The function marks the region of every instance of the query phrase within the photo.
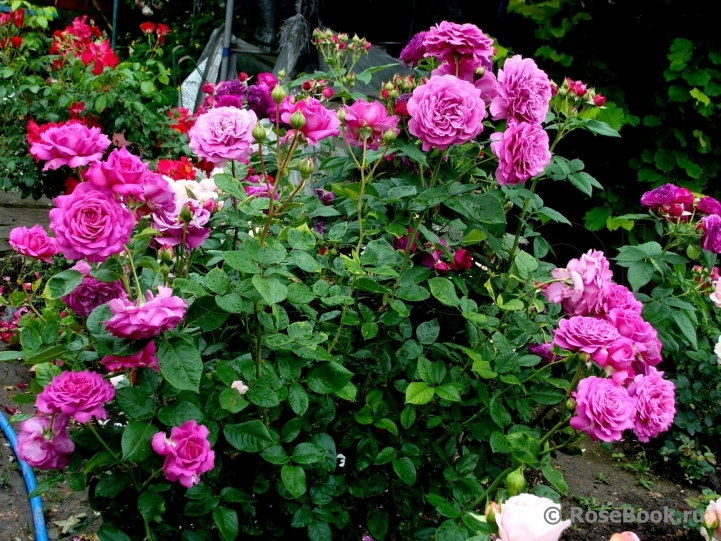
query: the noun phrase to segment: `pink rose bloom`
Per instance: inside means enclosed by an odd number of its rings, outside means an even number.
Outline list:
[[[590,355],[593,360],[603,368],[607,365],[609,349],[621,336],[613,325],[603,320],[591,317],[575,316],[568,319],[559,319],[559,328],[554,331],[554,343],[565,349],[575,352],[584,352]]]
[[[709,295],[711,301],[715,304],[717,308],[721,308],[721,279],[720,279],[713,282],[713,284],[715,291]]]
[[[462,271],[467,270],[471,268],[473,264],[473,258],[471,254],[467,249],[461,248],[454,253],[453,257],[453,261],[450,265],[454,271]]]
[[[155,345],[152,340],[145,348],[135,354],[124,357],[119,357],[112,355],[105,356],[100,362],[104,365],[107,370],[111,372],[117,371],[126,368],[130,369],[141,368],[151,368],[157,373],[159,370],[155,353]]]
[[[545,120],[551,96],[551,84],[545,72],[539,69],[532,59],[523,59],[519,54],[506,60],[503,68],[498,73],[498,96],[492,100],[490,110],[494,120],[505,119],[512,119],[518,122],[526,122],[540,124]]]
[[[245,395],[249,389],[249,387],[241,380],[236,380],[231,384],[231,388],[237,391],[240,395]]]
[[[424,58],[426,51],[424,44],[424,41],[427,34],[425,30],[414,35],[401,52],[399,58],[407,67],[416,67],[420,61]]]
[[[474,86],[480,91],[482,100],[483,100],[486,106],[489,106],[496,97],[498,97],[498,82],[496,77],[492,70],[489,68],[484,71],[483,76],[474,81]]]
[[[409,240],[409,235],[405,235],[398,238],[394,237],[392,241],[392,246],[394,250],[398,250],[405,251],[407,248]],[[409,253],[414,253],[417,248],[417,243],[414,239]],[[406,228],[409,234],[412,232],[412,228]],[[415,239],[419,239],[419,235],[417,232]]]
[[[104,304],[111,300],[124,296],[126,292],[120,281],[110,282],[102,282],[89,275],[90,267],[85,261],[81,260],[72,268],[84,275],[82,283],[78,286],[69,294],[61,298],[74,313],[81,317],[88,317],[95,308]]]
[[[502,504],[495,516],[499,531],[498,535],[501,541],[558,541],[564,530],[572,524],[570,520],[561,521],[555,524],[549,524],[548,516],[561,517],[561,506],[549,499],[540,497],[527,493],[523,493],[512,497]],[[556,509],[553,515],[547,511],[552,508]]]
[[[108,306],[113,315],[110,319],[104,322],[107,329],[113,336],[135,340],[151,338],[163,332],[173,328],[184,318],[187,307],[186,301],[178,297],[172,295],[172,288],[162,286],[158,286],[158,294],[155,298],[151,291],[147,291],[147,301],[140,303],[131,302],[124,298],[109,301]]]
[[[721,215],[721,203],[715,199],[711,197],[702,197],[699,201],[697,207],[700,212],[707,214],[714,214]]]
[[[272,185],[269,183],[258,183],[260,184],[247,185],[243,186],[244,190],[248,197],[269,198],[272,190]],[[278,200],[280,195],[276,192],[273,199]]]
[[[173,212],[158,212],[153,215],[152,227],[161,233],[155,239],[156,243],[163,245],[174,246],[181,244],[185,235],[185,246],[188,251],[200,246],[210,235],[210,229],[205,227],[210,218],[210,211],[200,205],[198,201],[188,198],[179,200]],[[184,207],[190,212],[190,219],[186,225],[181,214]]]
[[[46,263],[52,263],[53,257],[58,251],[54,238],[49,237],[43,227],[37,224],[29,229],[25,227],[17,227],[10,231],[8,242],[13,249],[17,251],[21,255],[39,260]]]
[[[652,366],[661,362],[662,358],[660,353],[662,346],[657,337],[657,332],[649,323],[644,320],[638,312],[626,310],[622,308],[615,308],[608,313],[606,318],[611,324],[615,326],[621,336],[627,338],[633,342],[633,346],[640,356],[640,360],[634,364],[634,370],[628,372],[628,376],[632,376],[636,373],[645,373],[647,364]]]
[[[646,375],[637,375],[628,389],[628,394],[634,401],[636,413],[634,431],[640,442],[648,442],[650,438],[655,437],[671,428],[675,415],[675,388],[673,383],[663,378],[663,373],[650,366]]]
[[[578,259],[573,259],[568,263],[567,268],[556,268],[551,273],[553,277],[564,281],[551,283],[545,290],[548,300],[556,304],[560,303],[568,314],[577,315],[593,315],[601,313],[605,300],[609,294],[613,274],[603,252],[590,250]]]
[[[377,100],[371,103],[362,100],[358,100],[350,106],[343,106],[345,117],[344,131],[348,142],[351,146],[363,147],[365,142],[367,148],[377,150],[385,132],[392,129],[397,136],[400,131],[397,127],[398,117],[389,115],[385,106]]]
[[[691,191],[686,188],[678,187],[675,194],[672,204],[682,205],[686,210],[691,210],[693,206],[694,201],[694,197]]]
[[[172,427],[170,438],[166,438],[164,432],[159,432],[154,435],[152,441],[152,448],[157,454],[166,456],[163,468],[166,477],[170,482],[179,481],[186,489],[200,482],[199,475],[213,469],[214,465],[214,453],[211,449],[208,439],[209,431],[204,425],[199,425],[193,420],[189,420],[179,427]]]
[[[702,248],[706,250],[717,254],[721,254],[721,216],[714,214],[703,217],[701,220],[701,226],[703,230],[703,234],[701,244]]]
[[[71,194],[54,198],[55,208],[50,211],[50,229],[55,233],[57,248],[69,261],[84,258],[91,262],[104,262],[109,256],[123,252],[125,244],[129,242],[134,225],[132,214],[118,202],[89,183],[80,183]]]
[[[257,122],[257,117],[254,112],[234,107],[215,107],[204,114],[200,115],[189,132],[189,146],[197,156],[212,162],[221,168],[229,160],[240,160],[248,157],[251,152],[251,146],[254,142],[251,131]]]
[[[553,342],[548,342],[541,344],[529,344],[528,349],[530,354],[539,356],[544,362],[549,363],[563,358],[551,352],[554,345]]]
[[[493,55],[493,40],[489,38],[476,26],[472,24],[460,24],[444,21],[428,30],[423,43],[425,50],[425,57],[434,56],[442,62],[454,63],[458,60],[472,60],[477,64],[481,64],[483,60],[489,61]]]
[[[148,170],[147,165],[140,160],[140,158],[128,152],[125,146],[111,152],[106,161],[93,163],[85,174],[92,185],[101,190],[111,192],[120,196],[132,196],[140,199],[144,190],[143,186],[144,178]]]
[[[501,185],[522,183],[534,176],[541,174],[551,160],[551,154],[549,150],[549,138],[547,133],[540,124],[531,124],[524,122],[511,123],[504,132],[494,133],[491,137],[491,150],[498,158],[499,164],[495,174],[497,182]]]
[[[609,292],[603,304],[603,312],[607,314],[615,308],[620,308],[629,311],[637,312],[639,314],[641,313],[643,306],[641,302],[636,299],[631,291],[623,285],[612,283],[610,286]]]
[[[69,419],[68,415],[57,414],[50,416],[38,415],[20,423],[18,427],[17,443],[18,457],[26,462],[31,466],[42,470],[63,469],[68,465],[75,446],[68,433],[67,427]]]
[[[268,118],[275,115],[276,105],[272,98],[271,92],[273,88],[262,84],[250,86],[248,90],[247,101],[249,109],[253,111],[257,116],[260,119]]]
[[[644,193],[641,198],[640,202],[642,206],[646,207],[652,210],[656,209],[660,207],[669,205],[673,203],[675,199],[678,187],[672,184],[665,184],[653,190]]]
[[[445,62],[441,64],[436,69],[432,70],[431,75],[433,77],[445,75],[450,75],[462,80],[473,83],[475,78],[475,72],[479,65],[477,62],[471,59],[462,59],[457,62]]]
[[[289,111],[282,112],[281,119],[284,123],[289,124],[292,114],[298,111],[302,113],[305,118],[305,124],[298,131],[304,136],[309,144],[315,146],[319,141],[328,137],[337,136],[340,134],[339,126],[340,122],[336,113],[325,108],[320,101],[314,98],[307,98],[293,104]],[[290,130],[285,138],[292,138],[294,130]]]
[[[38,160],[48,160],[42,171],[53,170],[65,165],[71,168],[75,168],[87,165],[92,162],[102,159],[103,152],[109,147],[110,141],[106,135],[102,134],[100,128],[94,127],[90,128],[78,122],[69,122],[61,126],[52,127],[39,134],[41,140],[32,144],[29,152]]]
[[[625,384],[629,379],[635,375],[633,365],[636,358],[636,352],[633,341],[622,336],[607,348],[608,354],[605,365],[600,366],[606,370],[606,373],[612,375],[612,379],[621,384]]]
[[[591,376],[580,381],[576,392],[571,393],[577,402],[575,414],[570,421],[570,426],[576,430],[585,432],[595,441],[602,440],[608,442],[620,440],[623,430],[634,428],[635,405],[627,390],[619,384],[612,380]]]
[[[145,176],[143,184],[143,199],[145,204],[140,210],[142,214],[173,211],[175,208],[175,194],[169,183],[162,175],[149,171]]]
[[[93,416],[97,419],[107,419],[107,413],[103,405],[113,399],[115,395],[115,390],[113,386],[104,380],[100,374],[86,370],[79,372],[64,371],[50,382],[36,398],[36,407],[41,413],[54,414],[60,413],[74,417],[76,421],[83,423],[88,422]]]
[[[256,77],[256,84],[260,85],[264,85],[271,90],[278,84],[278,80],[275,75],[269,72],[261,72]]]
[[[710,526],[716,524],[716,529],[707,529],[704,524],[699,531],[706,541],[713,541],[721,539],[721,499],[718,499],[709,503],[704,514],[704,522]]]
[[[433,147],[443,150],[453,145],[462,144],[475,138],[483,129],[482,122],[486,115],[485,107],[478,90],[470,83],[449,75],[432,77],[427,83],[416,88],[407,104],[408,112],[411,118],[409,122],[409,132],[423,141],[423,150],[428,151]]]
[[[626,532],[618,533],[613,534],[609,540],[610,541],[641,541],[639,537],[634,533],[627,531]]]

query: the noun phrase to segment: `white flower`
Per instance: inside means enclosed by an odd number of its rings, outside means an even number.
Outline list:
[[[717,362],[720,366],[721,364],[721,335],[714,349],[714,352],[717,356]]]
[[[345,466],[346,459],[345,455],[341,454],[338,454],[336,458],[339,463],[338,465],[341,469],[342,468]]]
[[[713,293],[709,295],[710,298],[718,308],[721,308],[721,279],[712,282],[715,289]]]
[[[231,388],[235,389],[238,393],[242,395],[246,394],[249,389],[249,387],[241,380],[237,380],[232,383]]]

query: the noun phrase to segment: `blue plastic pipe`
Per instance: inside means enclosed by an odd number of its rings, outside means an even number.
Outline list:
[[[31,467],[23,460],[19,458],[17,450],[17,439],[13,429],[2,412],[0,412],[0,425],[10,445],[18,460],[25,482],[28,494],[35,490],[37,483]],[[30,499],[30,502],[33,520],[36,541],[48,541],[46,528],[41,498],[37,496]]]

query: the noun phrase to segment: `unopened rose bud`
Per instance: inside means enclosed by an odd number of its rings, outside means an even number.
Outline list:
[[[358,132],[359,138],[362,140],[366,140],[371,138],[373,135],[373,129],[367,126],[363,126]]]
[[[509,474],[506,478],[505,483],[508,489],[509,496],[512,496],[518,493],[524,487],[525,483],[525,478],[522,472],[522,466]]]
[[[386,145],[390,145],[395,141],[397,137],[397,133],[392,129],[388,129],[383,135],[383,140]]]
[[[192,219],[192,214],[190,210],[187,206],[183,206],[180,212],[180,217],[183,222],[189,223]]]
[[[333,88],[327,86],[323,88],[322,94],[325,99],[329,99],[333,97],[334,96],[334,92]]]
[[[238,76],[238,80],[242,82],[243,82],[247,81],[248,77],[248,75],[244,72],[240,72]]]
[[[285,69],[281,69],[278,73],[278,75],[277,76],[279,81],[285,79],[286,75],[286,73]]]
[[[298,171],[299,169],[300,174],[303,179],[307,179],[313,172],[315,167],[312,158],[307,157],[300,161]]]
[[[345,122],[346,113],[343,109],[339,109],[337,113],[338,118],[342,124],[343,123]]]
[[[568,93],[568,89],[563,87],[559,87],[557,91],[557,94],[562,97],[567,95]]]
[[[169,245],[163,245],[159,250],[159,257],[161,261],[165,263],[169,263],[173,261],[174,257],[174,248]]]
[[[600,94],[596,94],[593,99],[594,105],[598,107],[602,107],[605,105],[606,101],[606,97]]]
[[[354,34],[352,41],[356,43],[360,42],[360,39],[357,34]]]
[[[386,100],[390,98],[390,91],[384,89],[381,91],[381,95],[382,99]]]
[[[485,511],[485,515],[486,519],[489,524],[496,524],[496,516],[500,511],[499,505],[495,502],[490,502],[486,507]]]
[[[314,82],[312,81],[306,81],[302,83],[301,88],[305,91],[309,91],[313,88],[314,84]]]
[[[299,130],[305,125],[306,121],[305,116],[299,111],[297,111],[291,115],[290,120],[290,124],[294,129]]]
[[[208,94],[214,94],[215,90],[215,86],[211,83],[207,82],[202,85],[201,89],[203,93]]]
[[[260,144],[266,139],[267,133],[263,126],[258,122],[253,128],[251,133],[256,142]]]
[[[575,94],[579,97],[583,97],[586,94],[587,90],[587,86],[583,83],[581,81],[577,81],[574,86],[574,90]]]
[[[271,97],[276,104],[280,104],[285,98],[286,94],[282,86],[277,83],[271,93]]]
[[[170,269],[168,265],[164,263],[160,267],[160,271],[162,276],[167,277],[169,274],[170,273]]]
[[[552,96],[556,96],[558,93],[558,86],[555,84],[557,83],[552,82],[551,85],[551,94]]]
[[[485,74],[486,68],[482,66],[480,66],[474,70],[474,80],[478,80],[482,78]]]
[[[718,528],[719,528],[719,519],[718,512],[721,511],[718,506],[716,502],[711,502],[707,508],[704,515],[704,525],[708,533],[710,531],[712,532]]]
[[[570,398],[566,400],[565,406],[566,410],[571,411],[575,411],[577,405],[576,400],[572,399],[574,398]]]
[[[366,42],[363,47],[366,52],[368,52],[372,47],[371,43],[370,42]]]
[[[241,380],[236,380],[231,384],[231,388],[237,391],[239,394],[244,395],[249,389],[249,387]]]
[[[394,90],[390,92],[389,97],[394,100],[398,98],[399,96],[399,94],[397,90]]]
[[[392,82],[389,82],[385,84],[384,89],[390,92],[391,91],[394,89],[394,86]]]
[[[347,33],[342,33],[338,35],[338,39],[342,42],[347,42],[349,39],[349,37]]]

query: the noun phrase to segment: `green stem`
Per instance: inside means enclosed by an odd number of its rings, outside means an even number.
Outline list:
[[[119,456],[113,451],[110,448],[104,440],[100,436],[95,429],[91,423],[86,424],[90,430],[105,449],[110,453],[114,460],[118,460]]]
[[[358,223],[359,237],[356,249],[356,254],[359,256],[364,235],[363,230],[362,219],[363,199],[367,178],[365,174],[367,145],[367,140],[364,138],[363,146],[361,177],[361,186],[359,194],[357,210]]]
[[[142,298],[142,291],[140,285],[139,279],[136,271],[132,254],[126,245],[124,248],[128,261],[135,283],[137,290],[136,294],[138,298]]]
[[[523,209],[520,215],[516,233],[513,246],[510,255],[510,262],[514,259],[516,251],[517,250],[523,228],[525,215],[526,215],[528,207],[530,203],[530,197],[524,203]],[[533,182],[530,191],[533,193],[541,177],[536,177]]]
[[[485,491],[475,500],[465,507],[468,509],[474,509],[486,499],[490,493],[494,491],[503,480],[512,472],[517,468],[511,466],[503,471],[491,484],[486,491]]]
[[[258,315],[258,302],[255,302],[254,305],[256,320],[256,374],[257,378],[260,378],[262,374],[262,327],[259,320]]]

